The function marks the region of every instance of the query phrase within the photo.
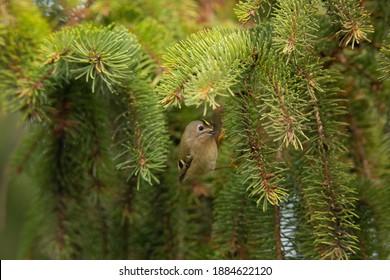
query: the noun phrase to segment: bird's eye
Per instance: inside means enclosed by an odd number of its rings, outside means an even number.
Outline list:
[[[203,131],[204,127],[201,125],[198,127],[199,131]]]

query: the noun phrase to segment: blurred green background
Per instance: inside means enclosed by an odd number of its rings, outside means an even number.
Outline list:
[[[5,116],[0,116],[0,203],[0,259],[18,259],[18,249],[19,245],[22,240],[23,225],[33,196],[33,190],[26,176],[19,176],[14,178],[9,176],[9,163],[12,159],[13,151],[17,148],[18,144],[26,130],[18,121],[17,115],[9,115]]]

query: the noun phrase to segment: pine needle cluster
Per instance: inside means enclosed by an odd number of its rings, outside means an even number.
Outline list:
[[[202,29],[200,10],[209,11],[202,1],[185,0],[107,1],[84,2],[79,9],[65,3],[60,14],[40,1],[38,6],[46,15],[57,14],[61,19],[49,23],[36,11],[32,13],[35,21],[30,21],[25,13],[16,11],[13,0],[3,7],[0,25],[0,45],[5,51],[0,53],[0,114],[16,112],[29,127],[29,133],[16,153],[13,163],[13,175],[30,174],[36,193],[24,239],[23,257],[61,259],[382,259],[390,257],[389,152],[389,106],[390,46],[388,42],[390,6],[387,1],[331,0],[240,1],[233,7],[238,21],[232,26],[218,26]],[[211,173],[192,188],[178,188],[176,171],[177,147],[185,120],[194,119],[191,110],[207,116],[214,116],[221,128],[218,166],[228,166]],[[18,22],[23,22],[18,32],[11,32]],[[39,29],[39,34],[32,33],[29,24]],[[90,19],[91,23],[79,23],[83,17]]]

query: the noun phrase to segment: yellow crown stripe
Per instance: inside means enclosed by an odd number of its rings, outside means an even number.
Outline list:
[[[210,126],[212,125],[207,121],[203,119],[201,120],[205,125]]]

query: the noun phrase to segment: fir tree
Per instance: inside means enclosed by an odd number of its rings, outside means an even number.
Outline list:
[[[30,130],[11,162],[13,175],[28,174],[32,179],[36,194],[26,227],[21,257],[43,259],[361,259],[385,259],[389,257],[390,228],[389,149],[389,85],[390,67],[389,20],[390,6],[387,1],[330,0],[238,1],[233,10],[239,22],[205,28],[198,24],[200,11],[205,10],[201,1],[122,1],[91,1],[78,5],[37,1],[37,6],[21,1],[30,10],[27,17],[13,0],[3,3],[0,26],[0,44],[4,50],[0,55],[0,114],[17,113]],[[204,178],[198,189],[178,186],[176,164],[176,148],[182,131],[189,121],[205,116],[214,120],[221,130],[218,165],[230,167],[217,170]]]

